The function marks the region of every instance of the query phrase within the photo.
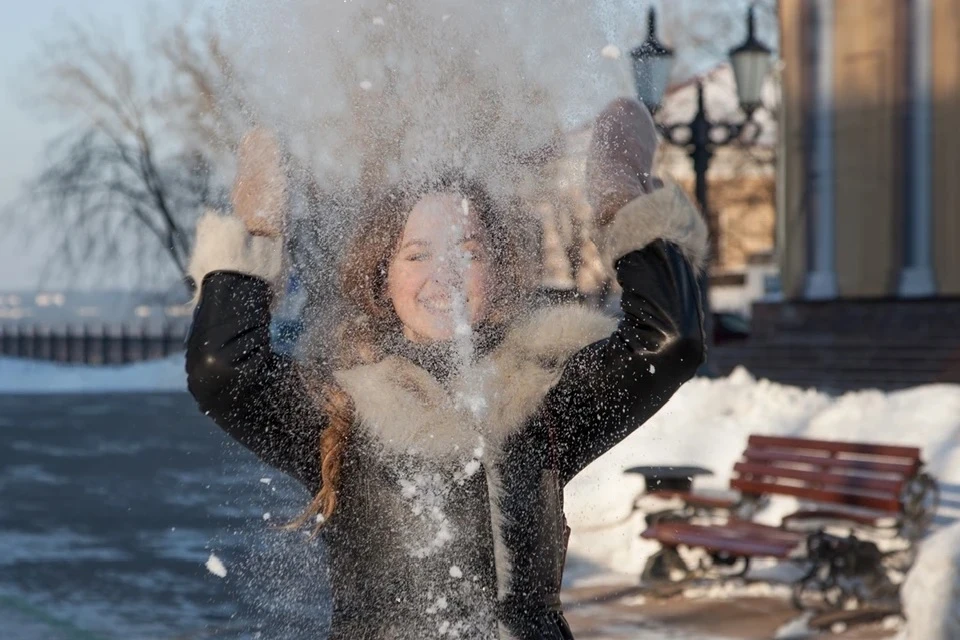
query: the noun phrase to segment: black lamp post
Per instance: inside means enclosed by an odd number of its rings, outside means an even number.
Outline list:
[[[746,117],[738,122],[715,122],[708,118],[704,103],[704,88],[702,80],[697,80],[697,111],[692,121],[684,123],[658,123],[659,131],[670,144],[686,148],[693,162],[696,179],[696,198],[711,228],[712,255],[716,257],[719,246],[713,216],[709,215],[706,174],[715,148],[743,139],[743,134],[755,111],[761,104],[762,83],[770,67],[771,50],[756,39],[754,9],[751,5],[747,15],[747,40],[729,52],[736,83],[739,103]],[[639,98],[653,114],[658,110],[667,86],[673,61],[673,52],[656,38],[656,11],[651,7],[648,16],[648,38],[630,53]],[[755,127],[754,135],[760,132]]]

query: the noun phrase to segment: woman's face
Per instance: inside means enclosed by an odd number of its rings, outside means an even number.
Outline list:
[[[403,326],[404,336],[415,342],[447,341],[453,338],[458,327],[474,326],[486,316],[488,261],[482,237],[482,229],[475,210],[462,195],[450,193],[434,193],[422,197],[410,212],[398,248],[389,265],[387,277],[388,294]]]

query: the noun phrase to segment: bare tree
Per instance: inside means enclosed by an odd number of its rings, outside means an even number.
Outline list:
[[[237,89],[232,68],[219,38],[209,27],[197,36],[182,24],[154,26],[156,33],[146,39],[147,51],[134,52],[123,47],[120,35],[105,38],[103,29],[73,25],[45,50],[39,73],[39,103],[72,120],[74,128],[50,145],[46,167],[30,186],[24,206],[37,213],[31,222],[59,230],[45,277],[71,274],[70,280],[100,278],[138,265],[138,283],[165,284],[185,271],[195,218],[204,207],[221,203],[226,193],[215,164],[218,153],[229,149],[248,113]]]

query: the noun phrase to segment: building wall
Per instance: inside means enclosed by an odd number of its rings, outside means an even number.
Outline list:
[[[946,295],[960,295],[960,172],[957,167],[960,162],[960,0],[933,0],[932,37],[932,127],[933,149],[933,245],[935,277],[939,292]]]
[[[780,257],[782,286],[787,299],[803,299],[805,281],[813,267],[818,169],[814,126],[819,48],[819,9],[826,4],[833,13],[830,97],[832,124],[832,189],[834,261],[838,297],[844,298],[871,298],[897,296],[913,219],[908,191],[910,184],[911,119],[917,117],[910,91],[912,46],[930,46],[932,106],[932,170],[931,181],[933,269],[937,295],[960,295],[960,180],[955,169],[960,158],[960,0],[781,0],[780,7],[784,135],[780,177]],[[918,2],[930,2],[932,38],[915,44],[911,41],[912,11]]]

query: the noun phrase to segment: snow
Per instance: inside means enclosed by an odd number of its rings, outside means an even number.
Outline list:
[[[622,56],[620,48],[613,44],[606,44],[601,51],[601,55],[605,58],[613,60],[617,60]]]
[[[223,563],[215,554],[211,553],[205,565],[209,572],[218,577],[225,578],[227,574],[227,571]]]
[[[574,479],[566,488],[566,510],[572,531],[568,564],[573,581],[636,580],[648,556],[659,548],[657,543],[638,538],[645,526],[643,508],[630,515],[633,500],[643,489],[643,477],[623,474],[623,469],[640,464],[699,464],[712,470],[716,475],[697,479],[697,490],[717,493],[726,490],[733,464],[738,459],[750,434],[784,435],[841,440],[852,440],[921,446],[926,466],[945,490],[960,483],[960,448],[955,434],[960,433],[960,385],[929,385],[891,393],[865,389],[836,397],[811,389],[803,389],[755,379],[741,368],[726,378],[695,379],[684,385],[656,416]],[[909,632],[904,639],[960,637],[960,525],[955,524],[924,541],[916,569],[910,573],[903,591]],[[775,524],[797,504],[793,500],[774,498],[757,520]],[[944,497],[938,515],[938,523],[960,522],[960,501]],[[707,589],[700,597],[731,597],[733,592]],[[943,631],[925,626],[920,632],[913,629],[929,623],[944,626]],[[941,595],[931,600],[931,591]]]
[[[184,368],[184,356],[180,354],[163,359],[121,366],[92,366],[76,364],[66,364],[14,358],[0,358],[0,393],[90,393],[125,392],[186,391],[186,376]]]
[[[951,640],[960,637],[960,525],[956,523],[935,533],[921,545],[917,559],[902,588],[902,600],[907,619],[907,625],[898,638],[902,640]]]

